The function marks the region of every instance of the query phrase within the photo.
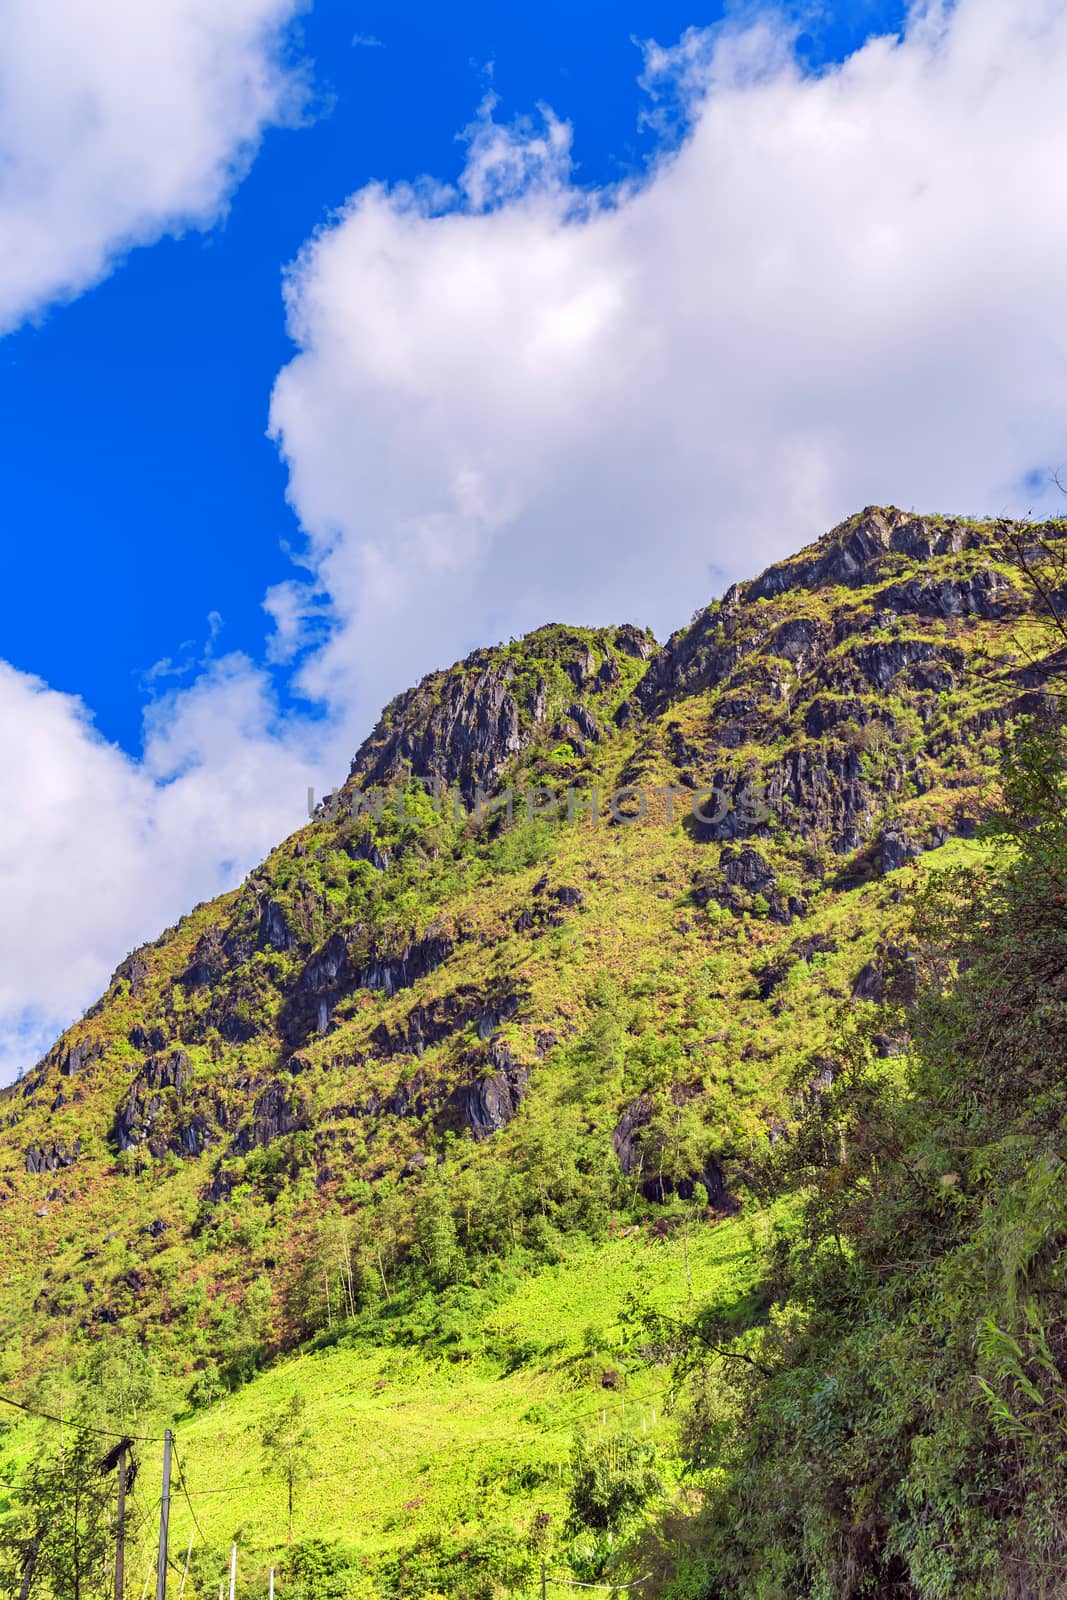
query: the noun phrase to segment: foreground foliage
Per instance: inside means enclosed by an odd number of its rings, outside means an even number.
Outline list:
[[[987,863],[937,876],[918,898],[915,918],[920,990],[878,1018],[879,1036],[890,1027],[907,1054],[879,1057],[868,1029],[855,1029],[835,1055],[833,1083],[818,1097],[797,1139],[772,1166],[770,1181],[807,1192],[801,1231],[781,1261],[777,1303],[759,1347],[759,1367],[736,1363],[718,1379],[706,1369],[692,1384],[685,1426],[690,1463],[709,1483],[705,1539],[713,1595],[759,1600],[919,1597],[926,1600],[991,1600],[1067,1594],[1067,1526],[1063,1512],[1067,1465],[1067,1191],[1063,1185],[1067,1120],[1067,782],[1063,734],[1050,731],[1021,738],[1005,763],[1006,808]]]

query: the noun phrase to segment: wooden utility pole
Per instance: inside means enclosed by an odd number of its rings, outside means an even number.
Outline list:
[[[117,1466],[118,1480],[116,1550],[114,1594],[115,1600],[124,1600],[125,1590],[125,1549],[126,1515],[127,1459],[127,1445],[124,1439],[120,1446]]]
[[[159,1542],[157,1568],[156,1600],[166,1600],[166,1593],[171,1485],[172,1431],[167,1427],[164,1438],[163,1481],[160,1514]]]

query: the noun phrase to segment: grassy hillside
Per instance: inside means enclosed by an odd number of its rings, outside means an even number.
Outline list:
[[[1044,700],[1051,651],[1001,527],[871,509],[703,611],[661,649],[641,630],[548,628],[433,675],[388,707],[339,791],[238,889],[195,912],[121,965],[104,997],[0,1103],[0,1372],[4,1394],[36,1410],[147,1433],[174,1418],[198,1520],[196,1592],[213,1595],[220,1549],[238,1527],[254,1561],[283,1544],[278,1485],[260,1470],[259,1424],[297,1390],[306,1397],[296,1535],[341,1541],[356,1562],[347,1577],[307,1579],[306,1593],[521,1593],[544,1555],[574,1574],[653,1572],[647,1592],[690,1593],[681,1445],[658,1400],[679,1352],[647,1326],[656,1309],[685,1321],[702,1307],[744,1353],[765,1320],[794,1204],[768,1212],[758,1176],[818,1098],[842,1020],[908,996],[916,974],[901,941],[910,881],[936,860],[960,861],[997,785],[1004,738]],[[662,1486],[626,1526],[563,1528],[584,1469],[572,1452],[573,1423],[655,1444]],[[17,1485],[56,1426],[22,1421],[0,1438],[8,1482]],[[899,1028],[874,1041],[886,1061],[907,1045]],[[138,1500],[150,1512],[150,1448]]]
[[[307,1400],[307,1423],[315,1438],[313,1461],[296,1486],[295,1535],[341,1541],[357,1566],[370,1572],[406,1559],[416,1572],[439,1536],[452,1566],[490,1535],[521,1550],[535,1516],[548,1514],[555,1532],[563,1526],[572,1437],[576,1429],[599,1437],[625,1427],[656,1443],[669,1483],[678,1479],[669,1418],[671,1367],[642,1359],[642,1332],[626,1314],[631,1297],[638,1296],[665,1311],[685,1315],[691,1293],[744,1307],[770,1220],[762,1218],[755,1231],[741,1220],[693,1227],[688,1243],[689,1275],[678,1229],[665,1237],[647,1225],[626,1238],[573,1242],[559,1263],[501,1282],[489,1305],[471,1296],[463,1307],[463,1336],[475,1349],[459,1360],[446,1342],[420,1339],[417,1321],[391,1327],[389,1318],[334,1345],[286,1360],[179,1429],[180,1454],[200,1528],[214,1550],[198,1555],[197,1570],[211,1586],[223,1569],[232,1536],[239,1538],[246,1577],[264,1578],[267,1559],[282,1557],[286,1536],[286,1488],[282,1477],[263,1475],[259,1439],[263,1424],[297,1392]],[[174,1508],[175,1543],[182,1550],[194,1529],[188,1504],[180,1498]],[[146,1472],[158,1464],[158,1450],[146,1452]],[[147,1572],[152,1552],[142,1551],[141,1562]]]

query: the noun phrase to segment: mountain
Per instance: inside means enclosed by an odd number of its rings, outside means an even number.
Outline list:
[[[913,984],[913,961],[898,934],[906,883],[933,861],[959,859],[983,816],[1006,734],[1044,704],[1054,659],[1001,525],[871,507],[702,610],[661,647],[644,629],[549,626],[432,674],[388,705],[337,791],[236,890],[198,908],[119,965],[105,994],[0,1101],[0,1339],[5,1393],[42,1408],[64,1372],[75,1394],[102,1339],[149,1351],[166,1406],[207,1418],[272,1382],[284,1352],[362,1339],[369,1349],[424,1345],[458,1366],[487,1356],[485,1317],[529,1281],[552,1283],[598,1248],[620,1281],[701,1202],[693,1259],[743,1319],[757,1314],[761,1204],[751,1190],[752,1166],[789,1133],[820,1081],[820,1055],[841,1019]],[[545,1354],[512,1335],[498,1373],[555,1371]],[[492,1514],[517,1526],[536,1502],[535,1483]],[[724,1239],[749,1263],[722,1278]],[[495,1496],[506,1467],[487,1464],[481,1494]],[[342,1511],[321,1510],[320,1531],[343,1528]],[[403,1541],[394,1524],[367,1556]],[[480,1512],[466,1502],[456,1524],[476,1527]],[[610,1361],[582,1382],[603,1388]]]

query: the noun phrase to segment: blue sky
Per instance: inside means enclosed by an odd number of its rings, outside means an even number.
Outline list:
[[[654,37],[665,44],[721,15],[686,4],[550,3],[529,9],[498,3],[364,7],[318,0],[294,36],[293,50],[313,61],[314,87],[307,120],[298,128],[272,129],[220,226],[135,250],[105,282],[6,339],[0,349],[0,468],[6,488],[7,574],[0,618],[0,649],[11,663],[87,700],[104,735],[136,753],[153,664],[197,660],[210,639],[212,612],[223,619],[217,645],[261,655],[268,624],[260,603],[265,590],[291,573],[286,547],[301,547],[300,526],[285,500],[286,472],[265,430],[273,379],[290,354],[280,292],[280,271],[334,207],[371,178],[397,182],[424,173],[453,180],[464,160],[458,139],[490,83],[509,117],[546,102],[575,125],[576,180],[596,186],[642,168],[659,142],[654,129],[639,126],[641,56],[633,40]],[[876,28],[899,25],[901,7],[845,5],[807,26],[801,48],[824,60],[840,56]]]
[[[0,447],[5,498],[5,582],[0,593],[0,903],[0,1083],[25,1067],[92,1000],[125,952],[247,872],[302,816],[306,789],[334,784],[386,700],[431,668],[550,620],[650,623],[662,638],[711,597],[871,502],[987,515],[1062,509],[1050,475],[1067,462],[1067,363],[1061,299],[1067,268],[1067,2],[1044,0],[732,6],[725,13],[662,2],[361,7],[317,0],[7,0],[0,16]]]

